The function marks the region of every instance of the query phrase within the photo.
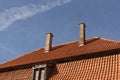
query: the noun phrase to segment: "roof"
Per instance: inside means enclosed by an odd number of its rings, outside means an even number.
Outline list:
[[[4,63],[0,65],[0,69],[13,67],[18,66],[29,64],[40,62],[60,59],[64,58],[75,57],[73,56],[78,56],[86,54],[97,53],[103,51],[118,49],[120,49],[120,42],[118,41],[114,41],[103,38],[91,38],[86,40],[86,44],[83,46],[79,46],[79,42],[77,41],[64,44],[53,46],[53,49],[51,51],[46,53],[44,52],[44,48],[39,49],[35,51],[29,53],[14,59],[10,61]],[[102,54],[104,54],[103,52]]]

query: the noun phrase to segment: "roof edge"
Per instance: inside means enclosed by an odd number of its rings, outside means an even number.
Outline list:
[[[100,38],[100,39],[109,41],[116,42],[120,43],[120,41],[116,40],[114,40],[106,38]]]
[[[39,48],[37,49],[32,51],[22,55],[9,60],[2,63],[0,65],[4,64],[8,62],[10,62],[14,60],[22,57],[32,53],[33,52],[37,51],[42,49],[43,48]]]

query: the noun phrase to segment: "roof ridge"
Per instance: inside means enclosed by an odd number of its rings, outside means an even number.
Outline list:
[[[39,48],[35,50],[29,52],[21,55],[12,59],[6,61],[2,63],[1,64],[1,65],[12,61],[22,57],[32,53],[33,52],[37,51],[44,48],[45,47],[40,47],[42,48]],[[80,40],[74,40],[76,41],[64,42],[66,43],[52,45],[53,47],[63,45],[71,44],[79,41]],[[101,37],[94,37],[92,38],[87,38],[86,40],[92,39],[96,39]]]
[[[78,41],[79,40],[74,40],[76,41],[65,42],[65,43],[52,45],[53,47],[63,45],[74,43]]]
[[[38,48],[38,49],[31,51],[27,53],[23,54],[22,55],[9,60],[2,63],[0,65],[10,62],[17,59],[27,55],[32,53],[33,52],[37,51],[43,48]]]
[[[56,46],[64,45],[74,43],[80,41],[78,40],[74,40],[76,41],[65,42],[65,43],[52,45],[53,47]],[[93,39],[99,39],[101,37],[95,37],[91,38],[87,38],[86,40]]]
[[[34,63],[40,61],[40,62],[42,61],[55,60],[53,59],[57,60],[55,59],[67,58],[73,56],[77,56],[87,54],[99,52],[108,50],[113,49],[120,48],[119,43],[120,45],[120,41],[117,41],[104,38],[97,37],[94,37],[90,38],[86,38],[87,43],[88,42],[87,44],[92,43],[94,40],[95,42],[95,43],[88,45],[84,46],[86,47],[80,48],[78,48],[80,47],[76,45],[80,43],[78,42],[80,41],[76,40],[60,44],[54,45],[53,44],[53,48],[58,46],[58,47],[64,45],[62,46],[67,45],[64,47],[59,47],[61,48],[57,50],[59,51],[54,50],[56,51],[53,50],[53,56],[50,56],[49,58],[49,54],[42,54],[44,55],[39,54],[40,53],[44,53],[44,49],[43,47],[30,52],[26,53],[25,54],[12,59],[5,62],[1,64],[0,65],[0,69],[10,67],[18,66],[27,64]],[[37,56],[39,55],[37,54],[41,55],[39,56],[44,58],[40,58],[38,57],[36,58],[32,58]],[[102,44],[98,45],[100,41],[103,42]],[[69,49],[70,51],[70,53],[68,54],[65,53],[69,51]],[[33,53],[34,53],[36,54],[34,55],[29,55]],[[30,59],[28,59],[26,58],[30,57]],[[106,46],[103,45],[108,45]],[[56,47],[55,49],[57,49]],[[70,49],[71,49],[72,49],[71,51]],[[62,52],[62,56],[61,54]],[[24,58],[24,62],[23,60]],[[73,47],[75,48],[72,48]],[[26,57],[27,56],[29,57]],[[35,61],[32,61],[33,60]],[[15,63],[12,63],[13,62]]]
[[[110,41],[119,43],[118,42],[120,43],[120,41],[116,40],[114,40],[106,38],[101,38],[99,39]]]

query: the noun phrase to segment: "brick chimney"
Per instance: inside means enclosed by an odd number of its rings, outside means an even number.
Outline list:
[[[52,48],[52,41],[53,35],[50,31],[49,33],[46,33],[46,43],[45,48],[45,52],[49,52]]]
[[[85,41],[86,37],[85,32],[85,27],[86,27],[85,23],[81,23],[79,24],[80,28],[80,37],[79,42],[80,46],[81,46],[85,45]]]

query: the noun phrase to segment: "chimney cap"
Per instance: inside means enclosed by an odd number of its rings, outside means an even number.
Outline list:
[[[45,33],[48,34],[50,34],[53,38],[54,35],[50,32]]]
[[[86,28],[86,24],[84,22],[80,22],[82,23],[79,23],[79,25],[83,24]]]

